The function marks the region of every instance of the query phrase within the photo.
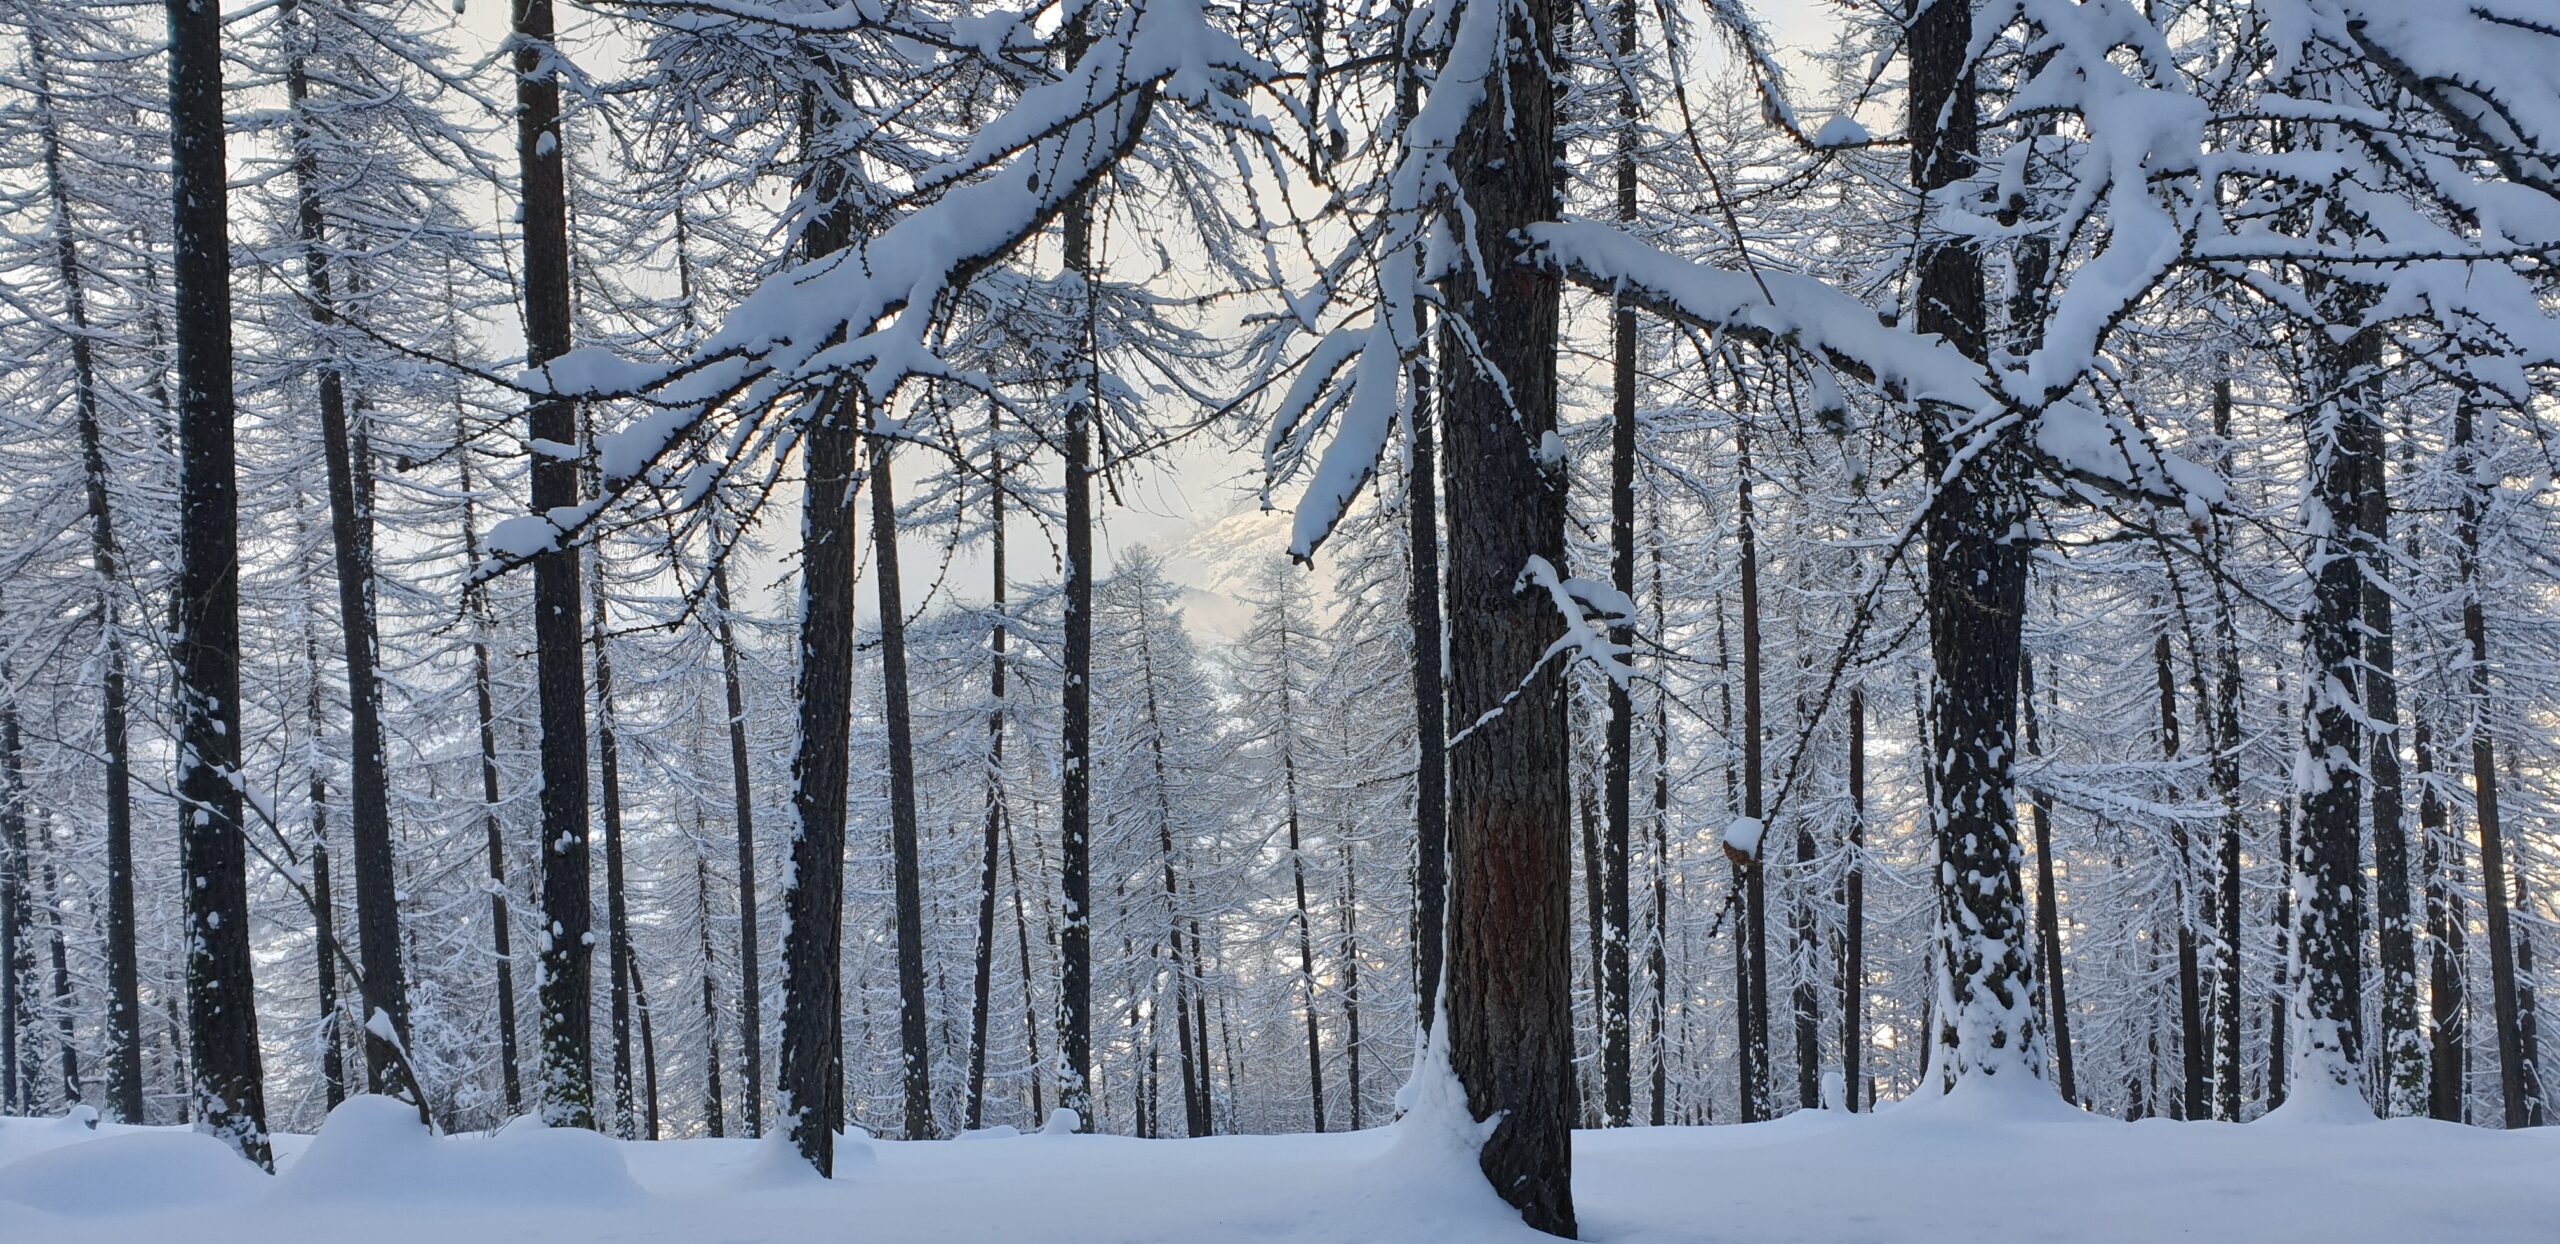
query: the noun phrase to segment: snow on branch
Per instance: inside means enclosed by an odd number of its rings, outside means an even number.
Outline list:
[[[1997,377],[1940,338],[1912,332],[1885,322],[1865,303],[1817,279],[1765,270],[1739,274],[1686,260],[1603,224],[1572,220],[1532,225],[1529,230],[1536,257],[1575,281],[1602,293],[1621,294],[1656,314],[1768,348],[1799,352],[1875,386],[1897,401],[1953,408],[1969,423],[1990,421],[2004,412],[2029,418],[2028,450],[2051,470],[2101,489],[2197,511],[2221,503],[2225,490],[2212,470],[2167,452],[2142,430],[2074,401],[2020,402],[2004,393]]]
[[[653,408],[629,426],[599,437],[595,448],[603,487],[597,499],[510,522],[494,556],[474,573],[479,579],[502,573],[574,537],[717,410],[795,405],[809,396],[857,382],[878,399],[912,376],[950,374],[931,345],[947,299],[984,267],[1004,257],[1091,189],[1138,140],[1160,95],[1215,109],[1235,80],[1267,77],[1273,70],[1209,25],[1196,0],[1148,0],[1132,7],[1059,79],[1027,90],[1005,115],[989,123],[961,159],[917,177],[918,186],[943,188],[939,195],[855,246],[778,272],[746,296],[686,359],[670,364],[631,361],[600,347],[581,348],[525,373],[521,386],[539,395],[582,400],[636,398]]]

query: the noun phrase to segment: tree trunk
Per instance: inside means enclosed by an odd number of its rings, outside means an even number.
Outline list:
[[[1313,1124],[1315,1132],[1327,1131],[1317,996],[1318,989],[1313,967],[1311,921],[1308,899],[1294,758],[1284,738],[1282,760],[1284,778],[1287,848],[1294,885],[1295,917],[1301,973],[1300,978]],[[1284,684],[1280,728],[1293,730],[1295,718],[1287,699],[1286,683],[1289,660],[1286,647],[1287,635],[1283,630],[1280,659]]]
[[[2041,791],[2032,793],[2030,809],[2037,863],[2037,929],[2040,975],[2049,1002],[2058,1091],[2066,1101],[2078,1102],[2067,996],[2067,978],[2064,971],[2048,798]],[[2042,745],[2032,662],[2022,657],[2020,664],[2020,702],[2023,708],[2026,755],[2041,758]]]
[[[306,304],[321,342],[316,379],[350,712],[349,800],[355,881],[367,1087],[373,1093],[399,1093],[394,1066],[408,1042],[409,1018],[388,807],[389,788],[376,661],[378,646],[368,497],[359,494],[344,375],[333,354],[340,313],[327,253],[317,154],[314,150],[306,62],[311,32],[305,23],[293,32],[286,79],[295,178],[297,241],[302,251]],[[388,1022],[390,1036],[377,1031],[377,1016]]]
[[[889,747],[895,935],[899,987],[902,1076],[905,1099],[905,1138],[912,1140],[931,1139],[936,1133],[933,1115],[918,853],[918,830],[905,637],[905,622],[897,543],[898,527],[891,471],[892,442],[885,436],[870,437],[872,476],[870,483],[886,721]]]
[[[29,856],[26,828],[26,790],[23,778],[22,737],[13,680],[0,660],[0,687],[10,688],[9,698],[0,699],[0,1109],[10,1113],[31,1112],[35,1107],[32,1067],[22,1062],[21,1043],[32,1023],[26,958],[32,934]]]
[[[100,688],[103,744],[105,753],[106,945],[108,976],[108,1107],[113,1118],[132,1123],[144,1122],[131,838],[131,790],[126,669],[117,592],[119,553],[108,490],[109,478],[98,399],[98,379],[87,304],[86,279],[72,220],[44,39],[30,31],[27,51],[37,114],[46,186],[52,210],[56,267],[62,281],[74,375],[74,400],[83,464],[84,489],[104,659]]]
[[[713,921],[707,857],[696,854],[696,891],[699,950],[702,962],[700,992],[704,1024],[705,1090],[705,1121],[707,1134],[712,1138],[723,1137],[726,1112],[721,1056],[721,1034],[717,989],[717,966],[711,927]]]
[[[2360,812],[2365,775],[2359,705],[2352,698],[2364,656],[2358,630],[2367,583],[2361,556],[2361,499],[2369,478],[2365,458],[2377,450],[2374,424],[2365,408],[2375,399],[2373,373],[2380,360],[2380,331],[2367,329],[2342,345],[2320,343],[2313,388],[2318,404],[2311,432],[2313,532],[2306,562],[2314,575],[2315,599],[2305,626],[2308,655],[2303,745],[2310,757],[2301,794],[2303,814],[2294,848],[2296,963],[2303,977],[2293,982],[2295,1075],[2304,1080],[2319,1076],[2352,1093],[2360,1093],[2363,913],[2365,889]],[[2322,305],[2340,309],[2360,299],[2332,292]],[[2352,322],[2357,317],[2343,310],[2332,322]]]
[[[1924,412],[1923,455],[1931,478],[1942,481],[1923,524],[1929,549],[1927,605],[1934,672],[1930,706],[1933,834],[1939,855],[1938,969],[1951,1006],[1936,1019],[1946,1086],[1972,1076],[2042,1078],[2044,1069],[2033,999],[2036,973],[2029,947],[2012,784],[2027,548],[2011,535],[2025,520],[2023,471],[2017,446],[2006,439],[1977,453],[1961,472],[1948,471],[1963,446],[1951,441],[1945,412]],[[1913,180],[1919,191],[1935,192],[1969,177],[1976,168],[1978,109],[1970,55],[1973,27],[1971,4],[1914,1],[1906,41],[1910,59],[1907,116]],[[1916,326],[1978,361],[1988,355],[1982,263],[1971,243],[1929,231],[1921,237]]]
[[[44,862],[44,883],[47,895],[46,909],[50,935],[51,984],[56,1026],[56,1049],[62,1094],[58,1104],[66,1106],[84,1101],[76,1028],[76,1020],[68,962],[66,901],[53,855],[49,851]],[[48,830],[46,837],[51,841],[54,835]]]
[[[713,577],[716,611],[715,632],[721,655],[730,754],[734,820],[736,829],[738,929],[741,1120],[746,1138],[762,1136],[762,1000],[758,919],[753,789],[750,772],[745,708],[738,647],[732,630],[732,610],[726,558],[714,558]]]
[[[1044,1067],[1039,1040],[1040,1025],[1038,1021],[1024,892],[1015,846],[1008,821],[1004,829],[1004,844],[1011,891],[1023,996],[1023,1020],[1030,1073],[1028,1077],[1031,1100],[1031,1113],[1035,1126],[1047,1116],[1044,1094]]]
[[[483,825],[486,850],[503,1096],[508,1114],[513,1117],[523,1109],[505,850],[499,811],[501,796],[493,686],[489,646],[493,623],[485,591],[474,590],[467,605],[471,615],[475,718],[478,736]],[[459,466],[466,562],[477,564],[480,556],[476,527],[476,495],[471,474],[467,429],[458,418],[455,452]]]
[[[2466,915],[2461,909],[2457,886],[2458,850],[2448,859],[2448,809],[2440,789],[2429,715],[2422,706],[2414,715],[2414,752],[2420,795],[2421,864],[2429,954],[2428,1063],[2428,1115],[2447,1122],[2464,1122],[2467,1080],[2465,951],[2463,944]]]
[[[591,1017],[592,967],[586,700],[579,553],[573,545],[539,555],[534,564],[535,649],[541,733],[542,908],[539,1093],[544,1120],[554,1126],[595,1128]],[[571,308],[565,172],[552,0],[515,0],[514,34],[528,366],[540,367],[571,348]],[[539,514],[577,503],[579,488],[573,403],[558,399],[537,402],[529,416],[533,442],[559,448],[532,458],[532,509]]]
[[[1872,1088],[1866,1085],[1867,1065],[1864,872],[1866,809],[1866,712],[1862,686],[1851,687],[1846,717],[1848,784],[1851,811],[1847,834],[1848,857],[1844,881],[1842,978],[1843,1108],[1853,1112],[1860,1108],[1862,1094],[1872,1105]],[[2044,850],[2041,832],[2038,841],[2040,857]]]
[[[1005,462],[1000,447],[993,452],[990,472],[992,612],[995,619],[990,632],[990,710],[988,716],[987,786],[975,949],[967,1100],[965,1127],[973,1131],[984,1126],[984,1093],[998,881],[999,838],[1006,808],[1003,772],[1006,712],[1007,594],[1004,521]],[[990,414],[990,439],[995,441],[998,415]]]
[[[2473,481],[2461,500],[2458,522],[2457,568],[2463,587],[2463,624],[2468,653],[2466,680],[2476,825],[2478,830],[2486,933],[2489,942],[2495,1053],[2499,1068],[2503,1122],[2508,1129],[2525,1127],[2532,1103],[2528,1089],[2516,953],[2517,941],[2510,917],[2507,864],[2491,716],[2491,674],[2479,560],[2480,525],[2496,483],[2482,479],[2475,440],[2475,404],[2467,394],[2457,405],[2453,444],[2462,478]]]
[[[1362,1044],[1360,1020],[1357,869],[1354,848],[1347,825],[1342,830],[1344,882],[1341,949],[1338,957],[1344,973],[1343,995],[1346,1027],[1347,1084],[1346,1089],[1352,1131],[1363,1129],[1362,1080]]]
[[[1535,558],[1561,575],[1566,477],[1542,452],[1556,425],[1557,280],[1518,261],[1516,236],[1525,225],[1555,217],[1559,195],[1553,62],[1563,7],[1550,0],[1526,0],[1518,5],[1471,5],[1460,21],[1504,23],[1496,73],[1460,130],[1448,162],[1471,214],[1451,227],[1472,230],[1463,254],[1483,257],[1484,268],[1456,273],[1443,285],[1449,311],[1463,325],[1482,365],[1451,368],[1442,376],[1448,457],[1450,697],[1454,718],[1472,725],[1450,755],[1451,934],[1447,978],[1450,1057],[1473,1116],[1493,1122],[1478,1159],[1494,1189],[1535,1229],[1572,1236],[1571,1134],[1576,1108],[1571,962],[1570,764],[1562,672],[1541,664],[1564,624],[1541,594],[1514,589]]]
[[[1766,896],[1763,739],[1764,727],[1758,560],[1748,428],[1737,430],[1736,496],[1742,684],[1742,814],[1757,834],[1751,851],[1741,863],[1744,890],[1742,960],[1747,972],[1736,984],[1742,993],[1740,1050],[1743,1066],[1742,1122],[1766,1121],[1772,1114],[1772,1095],[1767,969]]]
[[[627,1140],[635,1136],[632,984],[635,976],[625,881],[619,745],[608,628],[608,608],[604,585],[604,552],[600,547],[586,567],[592,592],[592,633],[596,719],[596,746],[606,877],[610,1035],[612,1043],[611,1080],[612,1134]]]
[[[2426,1064],[2418,1017],[2417,976],[2400,746],[2400,716],[2395,668],[2393,605],[2386,573],[2392,559],[2387,458],[2381,428],[2368,404],[2357,401],[2348,408],[2366,420],[2358,517],[2359,554],[2365,567],[2361,606],[2364,653],[2364,717],[2370,740],[2365,763],[2371,778],[2371,826],[2380,957],[2379,1064],[2381,1111],[2392,1118],[2424,1111]]]
[[[187,981],[194,1054],[191,1093],[199,1126],[260,1167],[272,1170],[263,1096],[263,1060],[257,1032],[240,773],[238,530],[235,470],[232,328],[220,12],[212,0],[167,0],[175,251],[173,303],[177,317],[180,562],[174,591],[171,653],[177,691],[177,786],[187,931]]]
[[[2171,879],[2172,912],[2176,923],[2177,969],[2182,1087],[2171,1117],[2186,1119],[2206,1117],[2209,1038],[2205,1031],[2200,963],[2190,893],[2194,870],[2193,851],[2183,823],[2172,823],[2171,833],[2174,861]],[[2159,738],[2164,766],[2175,767],[2182,753],[2172,648],[2165,625],[2154,638],[2153,661],[2159,708]]]
[[[1070,410],[1062,465],[1066,535],[1062,622],[1065,667],[1061,695],[1062,759],[1060,889],[1065,921],[1059,931],[1061,983],[1058,1007],[1060,1035],[1060,1105],[1076,1114],[1079,1131],[1088,1128],[1092,1117],[1090,893],[1091,623],[1095,571],[1092,531],[1093,420],[1098,417],[1099,381],[1089,293],[1081,341],[1085,354]],[[1067,209],[1064,226],[1065,268],[1089,285],[1095,278],[1090,203],[1080,198]],[[1072,40],[1080,54],[1085,38],[1080,28]]]
[[[336,943],[335,910],[330,862],[327,770],[322,760],[322,739],[324,727],[323,686],[316,631],[307,625],[304,634],[309,691],[306,709],[311,737],[308,792],[311,841],[309,864],[314,931],[315,975],[325,1104],[332,1111],[346,1099],[346,1082],[342,1046],[337,964],[332,952]]]
[[[1629,1000],[1629,847],[1632,805],[1633,706],[1627,682],[1613,679],[1609,685],[1605,772],[1607,822],[1604,855],[1603,908],[1592,915],[1605,928],[1600,978],[1603,1080],[1603,1119],[1609,1127],[1629,1125],[1632,1105]],[[1635,591],[1635,517],[1637,328],[1633,306],[1622,295],[1614,300],[1612,320],[1611,551],[1612,585],[1621,596],[1632,602]],[[1637,216],[1635,101],[1631,87],[1619,93],[1614,171],[1617,215],[1622,226],[1631,226]],[[1619,0],[1613,11],[1617,56],[1631,63],[1637,51],[1634,0]],[[1627,616],[1610,627],[1610,642],[1633,659],[1633,618]]]
[[[1649,1123],[1654,1126],[1666,1125],[1669,1082],[1665,1026],[1668,992],[1667,934],[1668,880],[1673,864],[1669,833],[1668,695],[1655,695],[1652,744],[1654,765],[1651,814],[1655,863],[1652,884],[1652,930],[1647,958],[1652,992],[1652,1011],[1649,1038],[1651,1073]],[[1665,600],[1659,510],[1650,515],[1655,537],[1650,553],[1655,634],[1664,634]]]

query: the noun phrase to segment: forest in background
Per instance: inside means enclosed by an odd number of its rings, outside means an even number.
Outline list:
[[[2102,1114],[2246,1120],[2304,1093],[2500,1127],[2544,1122],[2541,1032],[2560,851],[2551,397],[2560,170],[2560,11],[2542,0],[2478,0],[2422,16],[2381,0],[1844,2],[1828,46],[1781,51],[1738,2],[1088,0],[1005,11],[925,0],[515,0],[502,53],[475,59],[451,11],[415,0],[277,1],[0,0],[0,1041],[0,1110],[199,1124],[254,1158],[356,1092],[392,1093],[457,1133],[527,1114],[631,1137],[785,1133],[825,1172],[839,1122],[915,1139],[1048,1118],[1145,1137],[1374,1127],[1444,1074],[1488,1130],[1482,1166],[1534,1227],[1571,1232],[1570,1127],[1723,1122],[2021,1080]],[[1128,494],[1216,454],[1249,456],[1291,529],[1249,576],[1240,631],[1204,637],[1155,553],[1095,546]]]

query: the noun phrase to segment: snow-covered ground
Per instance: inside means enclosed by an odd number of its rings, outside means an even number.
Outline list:
[[[207,1138],[176,1129],[87,1128],[71,1121],[0,1120],[0,1242],[482,1244],[580,1241],[799,1244],[826,1240],[1094,1242],[1534,1240],[1448,1150],[1411,1125],[1351,1134],[1168,1141],[1011,1134],[937,1143],[848,1143],[838,1180],[821,1183],[767,1145],[740,1140],[633,1143],[519,1127],[495,1136],[429,1139],[394,1104],[359,1098],[314,1138],[281,1137],[278,1177],[260,1175]],[[2508,1134],[2423,1121],[2352,1124],[2283,1117],[2248,1125],[2107,1121],[2054,1111],[1992,1114],[1942,1102],[1857,1117],[1812,1111],[1762,1125],[1588,1132],[1577,1137],[1575,1182],[1584,1239],[1612,1241],[2158,1241],[2560,1242],[2560,1130]]]

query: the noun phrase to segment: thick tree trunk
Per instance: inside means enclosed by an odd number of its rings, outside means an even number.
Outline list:
[[[1471,5],[1460,21],[1504,23],[1497,83],[1485,83],[1448,157],[1470,215],[1451,227],[1472,229],[1464,254],[1483,257],[1484,268],[1454,274],[1443,293],[1482,362],[1444,372],[1449,528],[1450,699],[1454,718],[1471,726],[1449,755],[1451,890],[1447,1049],[1473,1115],[1493,1123],[1478,1158],[1492,1186],[1534,1228],[1569,1237],[1576,1231],[1571,1186],[1571,1134],[1576,1108],[1571,988],[1571,792],[1563,672],[1542,662],[1565,624],[1540,593],[1515,590],[1537,560],[1561,574],[1566,476],[1543,448],[1556,429],[1557,281],[1518,260],[1516,238],[1523,226],[1556,216],[1559,194],[1553,65],[1562,7],[1551,0]]]
[[[98,393],[99,384],[88,312],[86,277],[72,217],[44,39],[30,31],[28,49],[46,185],[52,213],[56,267],[62,281],[74,381],[73,394],[83,466],[84,489],[103,653],[100,687],[104,758],[106,945],[109,993],[107,1022],[108,1060],[107,1103],[111,1116],[131,1124],[144,1122],[131,837],[131,790],[126,667],[118,603],[119,551],[115,533]]]
[[[2375,426],[2364,408],[2375,399],[2372,371],[2380,361],[2380,332],[2368,329],[2341,346],[2322,342],[2313,383],[2318,404],[2312,428],[2312,537],[2307,559],[2314,578],[2314,603],[2304,628],[2308,657],[2303,744],[2309,758],[2301,793],[2302,819],[2294,846],[2296,963],[2303,976],[2293,982],[2295,1076],[2307,1082],[2316,1076],[2352,1093],[2361,1093],[2364,895],[2361,811],[2365,774],[2360,706],[2352,698],[2362,672],[2361,611],[2367,586],[2360,537],[2362,495],[2369,481],[2365,458],[2376,451]],[[2332,293],[2323,303],[2336,308],[2360,300]]]
[[[837,1098],[836,1050],[841,1022],[841,927],[853,656],[853,499],[858,415],[850,398],[830,395],[813,415],[802,448],[806,480],[802,520],[803,572],[798,685],[799,742],[793,765],[794,831],[786,892],[784,1015],[777,1111],[794,1146],[823,1175],[832,1176]]]
[[[1444,646],[1442,558],[1439,530],[1439,479],[1435,430],[1442,395],[1437,386],[1432,350],[1449,348],[1447,336],[1434,332],[1426,313],[1417,323],[1432,348],[1416,350],[1408,366],[1410,451],[1406,504],[1407,600],[1417,764],[1414,813],[1413,917],[1409,933],[1415,969],[1416,1034],[1427,1037],[1437,1019],[1446,949],[1447,856],[1447,695]],[[1409,45],[1398,41],[1398,114],[1407,123],[1419,108],[1421,75]]]
[[[186,918],[188,1001],[194,1053],[191,1093],[199,1126],[260,1167],[272,1169],[263,1095],[263,1060],[257,1030],[240,781],[239,568],[235,467],[232,329],[220,13],[213,0],[167,0],[177,323],[180,562],[174,591],[171,653],[177,692],[177,787]]]
[[[538,556],[534,564],[535,650],[541,734],[541,835],[543,935],[540,944],[540,1102],[543,1117],[551,1126],[595,1127],[591,1017],[592,965],[586,701],[579,551],[571,545]],[[538,367],[570,350],[571,314],[565,170],[552,0],[514,0],[514,66],[517,77],[518,152],[522,184],[524,303],[529,365]],[[528,419],[533,442],[547,449],[532,458],[532,509],[541,514],[578,502],[575,411],[568,400],[536,403]]]
[[[1964,470],[1949,474],[1957,453],[1975,448],[1952,441],[1944,412],[1930,412],[1922,440],[1929,473],[1941,483],[1923,525],[1929,548],[1927,603],[1934,674],[1930,706],[1933,832],[1939,861],[1939,977],[1952,1005],[1937,1018],[1940,1069],[1948,1086],[1968,1077],[2044,1076],[2035,984],[2012,789],[2027,548],[2015,534],[2025,522],[2023,471],[2017,447],[2005,439],[1974,454]],[[1970,3],[1911,3],[1907,116],[1914,186],[1934,193],[1973,174],[1976,162],[1978,109],[1970,55],[1973,27]],[[1988,354],[1983,269],[1970,242],[1924,231],[1918,264],[1917,326],[1977,360]]]
[[[870,483],[886,721],[889,746],[896,959],[900,998],[901,1063],[907,1140],[931,1139],[936,1133],[933,1115],[918,851],[918,832],[903,601],[897,543],[898,527],[891,471],[892,442],[884,436],[870,437],[872,476]]]

